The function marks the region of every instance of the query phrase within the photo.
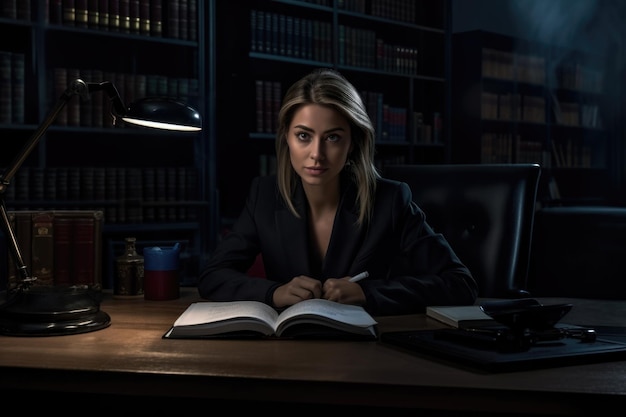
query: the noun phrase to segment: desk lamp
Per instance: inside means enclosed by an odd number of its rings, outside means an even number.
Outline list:
[[[77,95],[85,102],[93,92],[103,91],[111,102],[111,114],[116,125],[118,117],[128,123],[154,128],[183,131],[201,131],[201,117],[195,110],[176,100],[165,98],[145,98],[125,107],[116,88],[111,82],[89,83],[77,78],[67,88],[47,116],[11,163],[0,176],[0,222],[6,233],[10,248],[19,276],[16,288],[7,290],[4,299],[0,299],[0,334],[16,336],[45,336],[84,333],[105,328],[110,325],[110,316],[100,309],[101,292],[88,286],[41,286],[33,285],[38,278],[32,276],[25,263],[14,231],[10,223],[4,198],[5,192],[15,174],[61,111],[70,99]]]

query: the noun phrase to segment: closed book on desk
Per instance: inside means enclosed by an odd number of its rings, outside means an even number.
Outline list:
[[[480,306],[476,305],[471,305],[469,306],[428,306],[426,309],[426,315],[432,318],[450,326],[463,329],[474,328],[498,324],[496,321],[481,310]]]
[[[193,302],[178,318],[171,329],[165,334],[163,338],[246,338],[250,337],[261,338],[275,338],[354,339],[377,340],[377,322],[360,306],[348,305],[322,299],[313,299],[300,302],[279,313],[269,305],[255,301],[211,302]]]

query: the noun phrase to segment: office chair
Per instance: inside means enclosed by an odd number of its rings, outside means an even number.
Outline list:
[[[408,183],[413,193],[413,200],[425,211],[427,222],[438,232],[443,234],[459,257],[471,271],[479,287],[479,298],[515,298],[528,297],[527,282],[536,199],[541,167],[537,164],[445,164],[441,165],[391,165],[384,168],[383,172],[386,177]]]

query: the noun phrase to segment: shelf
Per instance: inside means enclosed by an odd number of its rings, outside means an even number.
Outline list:
[[[376,164],[380,167],[395,163],[441,163],[447,159],[448,131],[445,123],[447,78],[446,67],[447,33],[446,18],[448,3],[444,1],[397,1],[393,10],[390,2],[375,1],[354,3],[331,0],[321,1],[258,1],[224,2],[217,4],[217,30],[223,40],[218,46],[218,60],[223,64],[217,69],[220,82],[217,87],[220,127],[218,146],[218,183],[222,219],[236,218],[244,204],[245,192],[233,193],[229,190],[246,190],[254,176],[274,173],[275,162],[274,149],[275,124],[282,97],[290,85],[316,67],[330,67],[338,70],[348,78],[360,92],[377,130]],[[419,132],[423,140],[418,144],[416,123],[417,113],[421,113],[422,127]],[[396,115],[392,124],[385,116],[391,113]],[[240,97],[255,97],[250,101],[242,101]],[[233,27],[233,20],[242,23]]]
[[[128,234],[158,246],[160,240],[180,239],[186,242],[181,258],[186,259],[184,280],[187,284],[195,279],[216,239],[215,225],[217,216],[212,158],[214,109],[208,89],[214,76],[212,57],[214,45],[207,35],[213,33],[214,1],[183,0],[175,1],[122,1],[76,2],[75,9],[67,9],[67,2],[14,2],[19,8],[28,6],[27,19],[0,17],[0,27],[15,35],[11,41],[0,41],[0,58],[12,65],[15,57],[22,59],[19,82],[13,79],[0,85],[4,94],[19,92],[21,96],[11,96],[11,101],[0,101],[0,130],[5,137],[10,136],[0,157],[0,166],[6,166],[46,116],[71,82],[78,78],[95,83],[110,81],[115,85],[125,105],[145,96],[169,96],[185,102],[200,111],[204,129],[199,133],[182,133],[132,128],[120,123],[113,127],[109,99],[100,92],[92,93],[87,101],[75,96],[67,102],[29,157],[19,169],[5,193],[7,208],[21,210],[57,209],[72,210],[95,209],[104,211],[103,239],[108,241],[103,264],[110,286],[116,249]]]
[[[617,137],[620,109],[610,103],[619,86],[608,86],[607,81],[615,76],[595,66],[593,54],[484,31],[471,31],[453,34],[453,52],[456,63],[452,77],[453,128],[452,159],[453,163],[513,163],[536,162],[543,167],[539,199],[549,205],[552,198],[562,201],[589,200],[609,202],[615,197],[619,183],[618,166],[612,154],[618,149]],[[550,191],[555,184],[561,193],[557,196]]]

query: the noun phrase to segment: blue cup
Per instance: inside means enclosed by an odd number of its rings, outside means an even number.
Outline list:
[[[167,300],[176,299],[180,297],[179,282],[179,268],[180,246],[178,242],[172,247],[150,247],[144,248],[143,254],[144,260],[144,298],[148,300]]]

